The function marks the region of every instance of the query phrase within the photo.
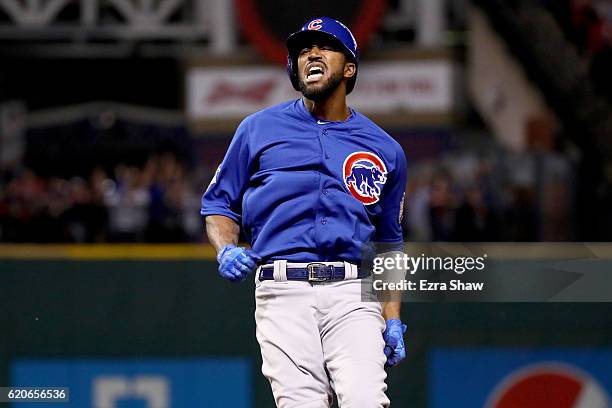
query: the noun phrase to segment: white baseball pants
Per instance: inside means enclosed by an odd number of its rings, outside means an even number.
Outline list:
[[[361,280],[356,279],[321,283],[311,283],[299,281],[287,281],[283,282],[267,281],[260,282],[256,278],[256,311],[257,337],[263,358],[262,371],[270,382],[277,407],[282,408],[328,408],[333,400],[334,390],[341,408],[371,408],[388,407],[390,403],[386,395],[384,341],[382,336],[385,326],[379,302],[362,302],[361,291]]]

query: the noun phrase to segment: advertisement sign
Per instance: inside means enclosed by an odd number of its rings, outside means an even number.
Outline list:
[[[431,408],[608,408],[611,400],[612,390],[612,350],[588,349],[518,349],[450,350],[440,349],[431,353],[429,360],[429,399]]]
[[[75,407],[110,408],[154,408],[229,407],[246,408],[252,406],[251,366],[247,359],[237,359],[209,358],[211,359],[167,360],[143,360],[139,359],[107,360],[16,360],[11,365],[11,387],[69,387],[70,406]],[[39,402],[20,402],[14,406],[21,408],[37,407]],[[64,407],[66,404],[45,403],[46,407],[60,406]]]
[[[360,65],[357,84],[354,91],[348,97],[349,105],[366,114],[399,114],[403,112],[447,114],[452,110],[454,102],[453,87],[454,68],[451,62],[443,60],[430,61],[410,61],[366,63]],[[186,104],[188,116],[192,120],[212,120],[242,118],[261,109],[301,96],[292,87],[285,70],[279,67],[235,67],[213,68],[193,68],[187,73],[186,90]]]

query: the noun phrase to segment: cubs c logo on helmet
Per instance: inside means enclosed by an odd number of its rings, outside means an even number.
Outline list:
[[[322,23],[324,22],[320,19],[314,19],[316,20],[312,20],[308,25],[308,30],[320,30],[322,27]]]
[[[375,154],[368,152],[356,152],[349,155],[345,160],[343,166],[343,177],[345,185],[353,196],[365,205],[375,204],[379,201],[383,186],[387,179],[387,170],[383,161]]]

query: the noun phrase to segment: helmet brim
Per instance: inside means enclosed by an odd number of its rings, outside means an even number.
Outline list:
[[[303,31],[299,31],[290,35],[286,41],[286,46],[290,57],[295,58],[302,49],[313,44],[322,45],[331,45],[340,52],[344,53],[347,57],[354,61],[355,61],[355,57],[346,47],[343,42],[332,34],[323,31],[311,30],[307,30]]]

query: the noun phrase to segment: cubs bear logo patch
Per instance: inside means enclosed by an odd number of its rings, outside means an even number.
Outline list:
[[[387,170],[383,161],[376,155],[370,152],[354,152],[345,159],[343,166],[343,176],[344,182],[347,188],[352,195],[354,197],[365,205],[375,204],[379,201],[383,186],[387,179]]]

